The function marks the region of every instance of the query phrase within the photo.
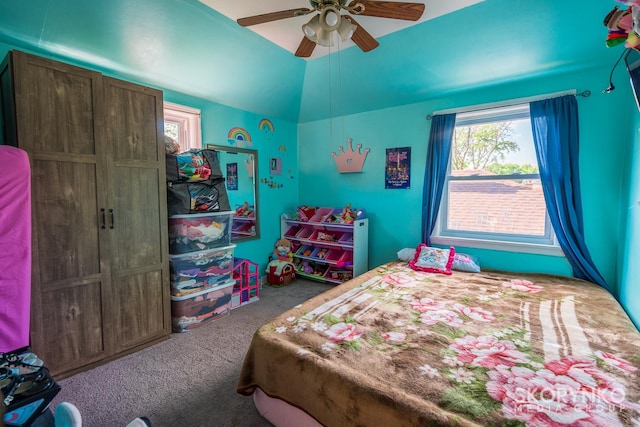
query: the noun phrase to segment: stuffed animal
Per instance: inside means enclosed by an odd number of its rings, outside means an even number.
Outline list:
[[[280,239],[276,242],[274,250],[272,252],[272,259],[280,261],[292,262],[293,258],[291,247],[291,243],[288,239]]]
[[[249,204],[246,200],[243,204],[236,209],[236,216],[249,216],[252,212]]]
[[[180,146],[178,142],[167,135],[163,135],[163,137],[165,145],[165,152],[168,154],[175,154],[179,153],[180,149]]]
[[[302,270],[304,273],[311,274],[313,273],[314,269],[315,268],[311,267],[308,261],[304,261],[302,268]]]
[[[629,6],[640,6],[640,0],[615,0],[619,3],[625,4]]]
[[[341,218],[343,223],[348,224],[353,223],[355,217],[353,212],[351,208],[351,204],[350,203],[345,206],[345,207],[342,212]]]
[[[603,23],[608,28],[609,32],[606,39],[606,43],[607,47],[613,47],[624,43],[625,48],[640,49],[640,39],[639,35],[640,29],[640,6],[635,5],[631,7],[620,9],[617,4],[606,16]]]

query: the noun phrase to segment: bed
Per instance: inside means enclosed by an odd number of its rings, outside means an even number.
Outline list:
[[[559,276],[486,271],[475,273],[455,271],[450,275],[417,271],[401,260],[385,264],[309,300],[273,319],[256,331],[244,360],[237,386],[238,393],[253,397],[260,414],[276,426],[428,426],[432,425],[621,426],[640,426],[640,334],[618,303],[605,289],[585,281]]]

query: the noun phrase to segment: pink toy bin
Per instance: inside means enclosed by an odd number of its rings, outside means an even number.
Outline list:
[[[339,249],[331,249],[327,254],[326,258],[325,256],[325,261],[330,262],[337,262],[341,260],[345,255],[345,252]]]
[[[329,215],[333,212],[333,209],[329,208],[321,208],[317,209],[315,214],[309,221],[309,222],[314,223],[323,223],[326,218]]]
[[[313,229],[306,227],[304,227],[298,231],[295,236],[296,238],[301,239],[307,239],[312,235],[313,231]]]
[[[352,245],[353,243],[353,235],[354,234],[346,232],[348,233],[344,233],[339,239],[339,243],[343,244],[347,244]]]
[[[285,238],[291,238],[296,237],[296,235],[301,229],[301,227],[299,226],[293,226],[286,231],[284,235]]]

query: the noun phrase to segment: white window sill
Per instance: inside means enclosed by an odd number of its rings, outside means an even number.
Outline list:
[[[484,240],[454,237],[438,236],[432,236],[431,243],[445,246],[464,247],[484,249],[511,252],[545,255],[553,256],[564,257],[564,253],[559,246],[544,245],[525,243],[505,242]]]

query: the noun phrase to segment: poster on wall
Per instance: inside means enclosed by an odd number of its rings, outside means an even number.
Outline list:
[[[282,158],[271,158],[270,161],[270,174],[275,175],[281,175],[282,173]]]
[[[227,163],[227,176],[226,178],[227,190],[238,190],[238,174],[237,163]]]
[[[411,147],[403,147],[401,148],[392,148],[386,149],[385,182],[385,189],[406,189],[410,188],[410,171]]]

